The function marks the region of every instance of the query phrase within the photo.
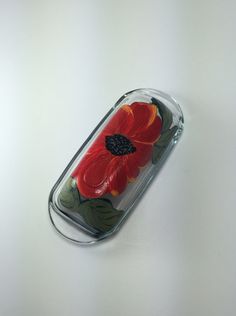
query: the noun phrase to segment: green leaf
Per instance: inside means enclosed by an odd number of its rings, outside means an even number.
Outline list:
[[[178,129],[178,128],[179,127],[175,126],[170,129],[171,126],[173,122],[173,116],[171,111],[159,100],[155,98],[151,98],[151,102],[156,105],[158,109],[162,119],[162,124],[161,135],[158,141],[154,144],[153,148],[152,163],[155,164],[160,160],[166,149],[170,143]]]
[[[59,201],[62,206],[67,209],[62,211],[66,212],[73,220],[77,221],[79,216],[81,216],[86,224],[92,228],[96,231],[103,233],[110,231],[119,221],[124,214],[124,211],[116,210],[108,199],[97,198],[93,199],[88,199],[84,201],[81,201],[80,195],[75,181],[71,176],[66,182],[61,190],[59,194]]]
[[[178,128],[179,127],[175,126],[169,130],[165,131],[161,136],[158,141],[154,144],[153,148],[152,161],[153,164],[156,164],[161,158],[166,149],[172,140],[174,136],[178,129]]]
[[[114,209],[112,205],[112,204],[109,200],[101,199],[90,199],[92,200],[87,200],[81,203],[78,208],[78,212],[83,218],[86,224],[90,225],[91,226],[95,229],[99,231],[104,233],[110,231],[119,221],[123,215],[124,213],[123,211]]]
[[[161,101],[156,99],[157,98],[152,98],[151,100],[152,104],[156,105],[157,106],[162,119],[162,128],[161,133],[165,132],[166,131],[170,128],[173,121],[173,116],[171,112]]]
[[[59,194],[59,200],[62,205],[67,208],[75,211],[77,210],[80,203],[80,196],[79,192],[77,188],[76,181],[71,177],[69,177],[69,178],[64,185]]]

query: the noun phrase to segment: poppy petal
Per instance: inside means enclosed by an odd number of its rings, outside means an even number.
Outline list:
[[[150,125],[145,129],[141,132],[137,133],[131,137],[135,140],[135,141],[152,144],[157,141],[158,137],[159,138],[162,126],[162,122],[159,116],[156,116],[156,117],[152,124]]]
[[[138,165],[137,163],[134,163],[134,161],[135,160],[128,158],[132,156],[130,154],[127,158],[126,163],[126,170],[127,176],[129,181],[131,182],[135,179],[136,179],[139,174],[139,170]]]
[[[78,188],[81,194],[82,195],[89,198],[95,198],[100,196],[106,193],[108,186],[106,168],[107,170],[110,160],[111,162],[112,156],[106,151],[105,150],[98,152],[94,152],[86,155],[81,161],[75,170],[72,174],[72,177],[76,178]]]
[[[129,135],[131,136],[142,131],[152,124],[155,119],[157,115],[157,108],[155,105],[147,103],[141,102],[135,102],[130,105],[130,107],[132,110],[134,119],[132,127],[129,131]]]
[[[136,148],[136,152],[132,155],[129,156],[130,164],[135,164],[139,167],[142,167],[146,165],[147,163],[151,158],[152,154],[153,146],[149,144],[146,144],[133,141],[134,145]]]
[[[92,144],[89,148],[87,152],[88,153],[94,153],[96,151],[101,151],[105,149],[105,136],[103,132],[101,132],[95,139]]]
[[[102,132],[102,133],[107,135],[114,134],[126,134],[129,130],[130,128],[133,124],[134,117],[133,116],[132,110],[131,110],[129,105],[123,105],[113,116],[108,123],[104,128]]]
[[[107,171],[108,176],[109,188],[110,193],[115,196],[123,192],[127,184],[127,177],[125,165],[124,160],[119,157],[115,157],[109,164]]]

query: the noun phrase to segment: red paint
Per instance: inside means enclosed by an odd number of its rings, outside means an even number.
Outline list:
[[[151,158],[152,154],[153,144],[156,142],[160,135],[162,123],[161,119],[157,112],[157,107],[152,104],[141,102],[135,102],[130,105],[124,105],[115,113],[88,150],[72,174],[77,182],[78,189],[83,196],[89,198],[95,198],[100,197],[108,193],[115,195],[122,193],[125,189],[129,181],[134,181],[140,171],[140,167],[144,167]],[[131,141],[132,145],[136,148],[135,152],[118,156],[113,154],[106,148],[105,137],[114,135],[119,134],[124,136]]]

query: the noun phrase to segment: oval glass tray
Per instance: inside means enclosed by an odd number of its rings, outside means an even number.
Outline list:
[[[51,221],[58,232],[66,238],[79,244],[92,244],[114,235],[118,230],[144,192],[150,182],[157,173],[173,147],[177,142],[183,130],[183,115],[180,107],[174,99],[165,93],[152,89],[136,89],[123,95],[109,111],[90,135],[72,159],[50,192],[49,201],[49,213]]]

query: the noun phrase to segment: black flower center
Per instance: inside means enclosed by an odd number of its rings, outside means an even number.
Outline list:
[[[134,147],[130,140],[126,137],[120,134],[113,134],[115,135],[105,137],[105,145],[107,149],[108,150],[114,155],[118,156],[130,154],[135,152],[136,151],[136,147]]]

